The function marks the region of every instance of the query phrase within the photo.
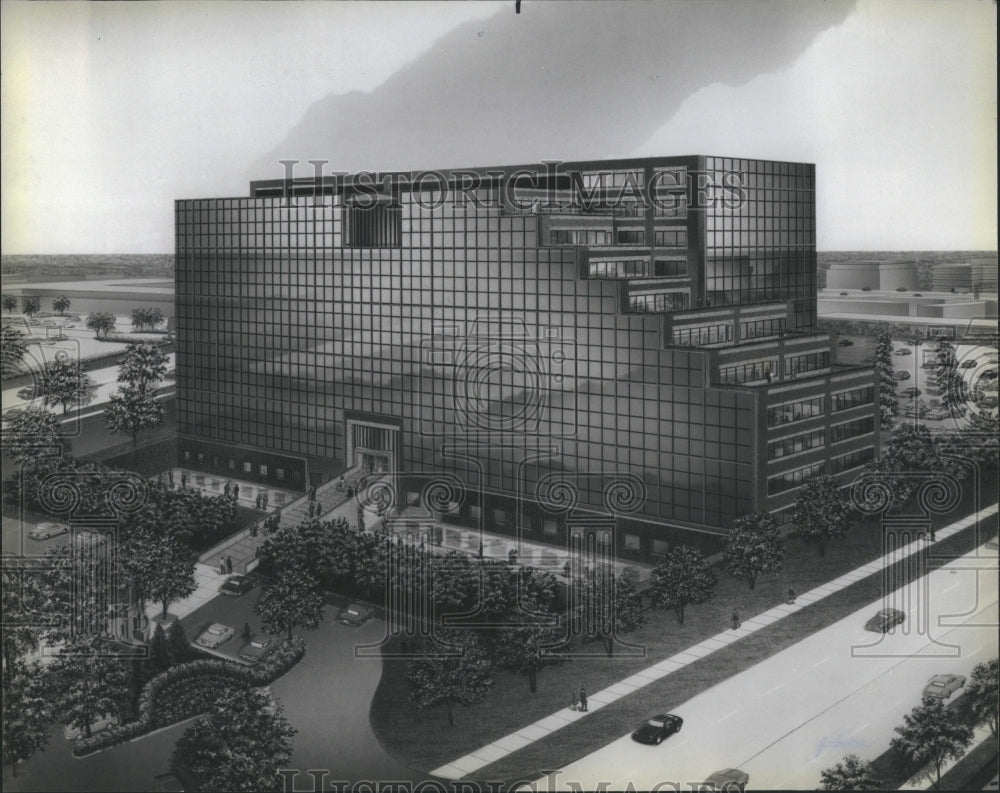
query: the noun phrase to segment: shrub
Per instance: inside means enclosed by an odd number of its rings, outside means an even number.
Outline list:
[[[176,665],[156,676],[145,685],[139,699],[139,717],[135,721],[111,727],[88,738],[78,739],[73,749],[74,756],[81,757],[110,747],[204,712],[220,697],[229,695],[237,689],[249,686],[258,687],[268,685],[288,671],[305,655],[305,642],[298,638],[290,642],[283,642],[271,654],[254,666],[249,666],[227,659],[216,658],[195,660]]]

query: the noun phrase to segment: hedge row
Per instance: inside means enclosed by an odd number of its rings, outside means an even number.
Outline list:
[[[295,639],[290,643],[284,642],[265,658],[253,666],[244,665],[228,659],[200,659],[179,664],[157,675],[144,686],[139,702],[139,716],[137,720],[109,728],[88,738],[79,738],[73,749],[74,756],[81,757],[139,737],[147,733],[205,712],[219,699],[242,687],[259,687],[268,685],[291,669],[305,654],[305,642],[301,639]]]

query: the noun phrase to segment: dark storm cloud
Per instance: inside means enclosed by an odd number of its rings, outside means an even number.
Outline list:
[[[511,10],[457,28],[371,93],[335,91],[314,104],[278,147],[253,165],[250,178],[279,177],[278,159],[328,159],[330,168],[350,171],[450,167],[624,155],[642,143],[672,116],[688,95],[712,83],[740,85],[763,73],[776,71],[792,63],[823,30],[841,23],[853,9],[853,0],[841,2],[684,0],[677,2],[565,2],[525,3],[519,16]],[[380,56],[376,39],[370,57]]]

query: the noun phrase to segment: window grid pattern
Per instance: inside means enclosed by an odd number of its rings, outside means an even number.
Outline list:
[[[867,417],[860,419],[836,424],[831,427],[832,442],[837,443],[845,441],[849,439],[865,435],[871,435],[874,431],[874,417]]]
[[[833,405],[832,412],[838,412],[865,405],[874,405],[875,393],[874,387],[870,386],[860,388],[852,389],[835,393],[831,395]]]
[[[821,430],[810,431],[772,442],[768,446],[768,459],[772,460],[813,449],[823,447],[825,443],[825,431]]]
[[[800,400],[769,408],[767,416],[768,427],[774,427],[784,424],[817,417],[824,414],[824,407],[825,397],[820,396]]]
[[[831,473],[836,474],[862,466],[874,460],[874,448],[870,447],[865,449],[834,457],[831,460]]]
[[[768,488],[768,495],[772,496],[798,487],[808,480],[823,473],[825,466],[824,462],[802,467],[768,478],[767,482]]]

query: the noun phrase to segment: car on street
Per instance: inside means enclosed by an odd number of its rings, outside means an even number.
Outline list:
[[[254,580],[247,576],[240,574],[236,574],[228,577],[226,581],[221,585],[219,590],[221,594],[237,597],[241,596],[254,588],[255,584]]]
[[[905,620],[905,614],[900,610],[893,608],[887,608],[879,610],[876,615],[867,621],[865,625],[865,630],[876,632],[886,633],[897,625],[902,624]]]
[[[906,371],[898,371],[893,374],[893,378],[898,381],[903,381],[907,380],[911,378],[911,374]]]
[[[959,364],[960,368],[968,369],[971,368],[975,368],[977,365],[977,361],[974,359],[966,359]]]
[[[907,348],[899,348],[893,353],[897,356],[904,356],[911,355],[912,351]]]
[[[854,342],[849,339],[840,339],[838,342],[838,346],[843,347],[853,346]]]
[[[683,724],[683,719],[673,714],[661,714],[651,718],[631,734],[632,739],[641,743],[659,745],[663,740],[680,731]]]
[[[916,399],[917,397],[921,396],[922,392],[918,388],[914,387],[910,387],[900,392],[902,396],[912,399]]]
[[[344,624],[356,627],[360,626],[373,617],[373,609],[360,604],[352,603],[341,610],[337,617],[337,621]]]
[[[67,524],[52,522],[43,522],[38,524],[35,528],[29,531],[28,535],[31,539],[38,540],[46,540],[69,532],[70,528]]]
[[[700,787],[701,790],[718,791],[722,791],[728,793],[743,793],[749,780],[749,774],[738,769],[728,768],[716,772],[709,776]]]
[[[196,643],[201,646],[211,649],[217,648],[230,639],[235,633],[235,629],[220,623],[213,623],[196,639]]]
[[[932,677],[923,690],[923,697],[930,697],[938,699],[947,699],[957,691],[965,686],[966,680],[964,676],[952,674],[942,674]]]
[[[239,657],[244,660],[255,663],[269,653],[275,644],[272,639],[263,635],[256,635],[251,638],[249,642],[240,650]]]

